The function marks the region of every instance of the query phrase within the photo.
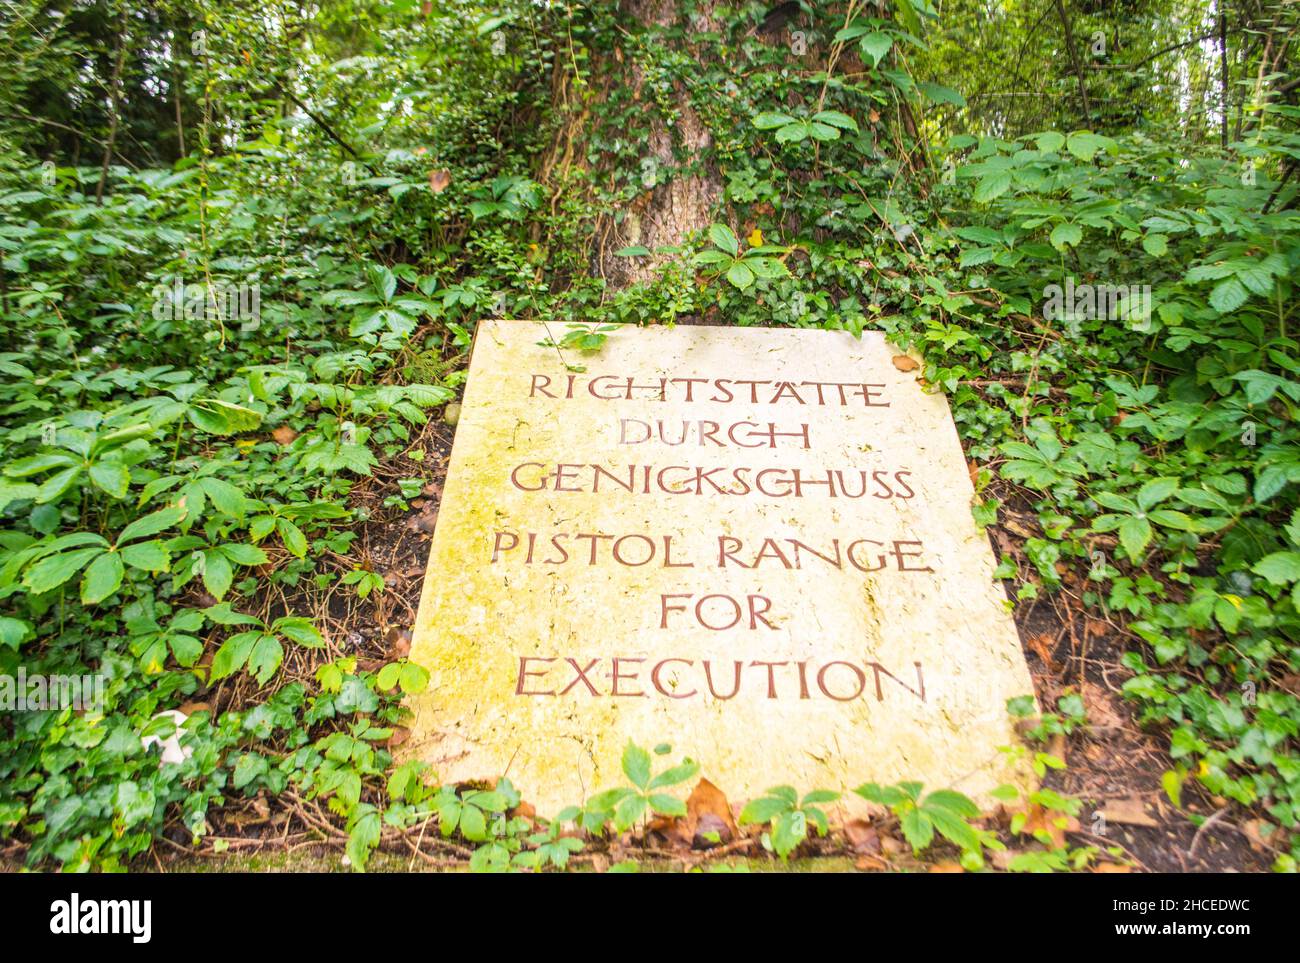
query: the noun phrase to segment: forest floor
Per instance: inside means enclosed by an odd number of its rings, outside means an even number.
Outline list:
[[[1187,782],[1182,813],[1168,802],[1160,781],[1169,764],[1164,735],[1140,728],[1120,690],[1128,672],[1120,662],[1130,637],[1122,625],[1085,612],[1074,577],[1066,574],[1062,590],[1016,606],[1015,619],[1040,703],[1053,706],[1061,695],[1077,692],[1085,703],[1088,725],[1048,747],[1068,765],[1047,775],[1046,786],[1084,801],[1083,808],[1065,829],[1065,843],[1117,849],[1119,855],[1099,859],[1110,872],[1265,872],[1276,854],[1252,831],[1253,821]],[[363,665],[378,665],[407,655],[455,429],[434,417],[404,453],[382,464],[351,492],[352,507],[366,509],[350,554],[351,561],[384,576],[385,590],[361,601],[353,593],[310,593],[288,603],[316,608],[317,624]],[[209,816],[213,831],[197,851],[178,825],[139,867],[159,871],[339,871],[348,868],[342,854],[345,836],[321,809],[299,798],[235,800]],[[615,862],[634,862],[645,871],[714,868],[803,871],[959,871],[954,848],[938,844],[924,860],[915,860],[892,821],[808,842],[786,866],[763,853],[756,837],[741,839],[718,851],[698,850],[667,835],[656,835],[648,845],[612,843],[607,851],[586,851],[575,857],[574,868],[602,871]],[[373,856],[370,871],[453,871],[467,867],[469,849],[431,838],[387,840]],[[1003,491],[999,524],[987,530],[998,553],[1024,562],[1023,541],[1034,534],[1032,512],[1015,510],[1015,493]],[[382,504],[396,488],[396,478],[424,478],[422,494],[404,507]],[[220,708],[236,706],[243,694],[223,689],[209,697]],[[17,865],[0,855],[0,870],[16,870]],[[1011,854],[994,854],[995,867]],[[422,461],[408,456],[422,449]],[[1200,829],[1188,817],[1202,817]]]
[[[1140,729],[1120,691],[1127,674],[1120,661],[1130,638],[1122,625],[1087,614],[1069,574],[1061,591],[1016,606],[1015,618],[1040,703],[1053,706],[1061,695],[1074,691],[1083,698],[1089,724],[1049,746],[1068,766],[1048,773],[1047,786],[1083,800],[1084,807],[1064,832],[1071,846],[1118,847],[1119,856],[1099,858],[1109,871],[1220,872],[1267,870],[1275,854],[1252,831],[1252,822],[1188,782],[1183,813],[1168,803],[1160,778],[1169,765],[1164,735]],[[405,453],[383,464],[352,492],[353,506],[368,508],[368,519],[357,528],[352,558],[385,578],[384,592],[361,602],[353,596],[330,596],[317,619],[337,639],[345,640],[363,664],[378,664],[407,654],[455,430],[434,417]],[[344,869],[341,836],[322,841],[321,812],[274,800],[257,799],[234,804],[214,815],[213,836],[196,855],[181,832],[155,851],[154,868],[161,871],[328,871]],[[575,868],[603,870],[613,862],[632,861],[645,870],[680,869],[700,865],[747,869],[907,871],[957,870],[956,851],[937,845],[925,861],[914,860],[894,825],[887,824],[810,843],[785,867],[761,851],[757,839],[730,844],[722,857],[662,838],[649,847],[613,844],[609,852],[584,852],[575,859]],[[372,871],[453,870],[465,867],[468,851],[447,843],[435,857],[408,842],[382,845],[369,866]],[[1023,562],[1024,539],[1033,535],[1033,513],[1016,511],[1014,493],[1004,491],[1000,523],[988,530],[997,552]],[[398,478],[425,478],[423,493],[404,509],[382,505]],[[410,452],[423,449],[424,460],[409,459]],[[1200,829],[1189,819],[1192,814],[1206,820]]]

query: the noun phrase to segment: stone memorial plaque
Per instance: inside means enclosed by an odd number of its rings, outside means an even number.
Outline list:
[[[1015,743],[1005,700],[1034,691],[988,541],[971,518],[973,487],[945,397],[928,392],[879,333],[685,326],[615,329],[596,353],[555,348],[570,326],[495,320],[479,324],[410,655],[432,673],[429,688],[415,700],[411,747],[447,783],[507,775],[544,815],[624,781],[618,762],[629,739],[646,748],[667,742],[737,803],[782,782],[806,790],[912,779],[982,799],[1001,782],[1026,783],[997,748]]]

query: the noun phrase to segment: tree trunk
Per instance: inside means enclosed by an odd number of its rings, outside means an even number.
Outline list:
[[[688,91],[679,83],[674,93],[678,118],[670,128],[642,92],[647,77],[629,49],[617,48],[612,56],[601,56],[594,61],[588,79],[598,101],[615,87],[631,87],[634,96],[653,116],[639,149],[644,190],[623,210],[604,211],[596,217],[589,257],[591,274],[604,278],[611,292],[651,279],[673,256],[656,254],[646,257],[616,257],[615,251],[639,245],[653,252],[661,246],[681,246],[690,234],[706,229],[721,195],[721,180],[715,168],[703,160],[713,141],[705,125],[690,103]],[[585,166],[583,141],[593,118],[584,96],[578,96],[572,75],[557,57],[551,92],[559,116],[565,117],[540,165],[539,180],[557,194],[566,189],[564,169]],[[621,12],[649,27],[668,27],[685,14],[675,0],[621,0]],[[702,0],[693,8],[691,29],[717,30],[714,0]]]
[[[680,174],[673,144],[676,139],[684,166],[697,169],[705,152],[712,146],[712,138],[679,83],[676,93],[680,119],[670,130],[657,115],[652,122],[650,136],[644,147],[642,166],[649,190],[639,196],[620,223],[604,225],[608,241],[599,246],[595,267],[614,289],[623,288],[652,278],[669,256],[659,255],[638,258],[614,257],[613,252],[628,246],[642,246],[653,252],[659,247],[682,245],[689,234],[706,229],[712,219],[712,213],[721,195],[721,181],[711,164],[695,173]],[[624,10],[646,25],[670,26],[680,14],[675,0],[624,0]],[[716,29],[712,0],[697,5],[695,28]],[[645,79],[639,66],[634,66],[631,79],[634,90],[640,91]]]

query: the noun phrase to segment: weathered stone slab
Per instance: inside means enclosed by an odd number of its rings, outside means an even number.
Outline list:
[[[447,782],[508,775],[544,814],[622,782],[618,760],[629,738],[647,748],[667,741],[737,802],[782,782],[807,790],[911,779],[984,798],[999,782],[1020,782],[996,747],[1015,743],[1004,702],[1033,690],[987,539],[971,519],[972,485],[945,398],[926,391],[882,337],[812,330],[663,327],[616,330],[594,355],[540,345],[565,334],[568,326],[499,320],[480,324],[426,576],[411,658],[431,670],[430,689],[416,700],[412,747]]]

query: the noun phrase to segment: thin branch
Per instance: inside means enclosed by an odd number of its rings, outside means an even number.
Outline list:
[[[1130,66],[1118,65],[1123,69],[1136,70],[1166,54],[1209,39],[1214,39],[1220,35],[1216,31],[1174,44],[1162,49]],[[1223,37],[1241,32],[1246,28],[1237,28],[1224,31]]]
[[[291,91],[285,87],[284,92],[285,96],[300,109],[328,135],[331,139],[359,162],[374,176],[378,176],[378,172],[369,164],[357,150],[332,128],[330,124],[308,107]]]
[[[1092,124],[1091,113],[1086,86],[1085,76],[1080,63],[1074,41],[1071,25],[1064,6],[1063,0],[1055,0],[1056,8],[1063,27],[1066,44],[1077,80],[1079,88],[1080,99],[1085,122],[1090,128]]]
[[[123,4],[117,39],[117,48],[110,90],[110,126],[105,143],[100,176],[96,191],[96,205],[102,205],[117,134],[120,122],[121,77],[124,66],[129,25],[127,7]]]

